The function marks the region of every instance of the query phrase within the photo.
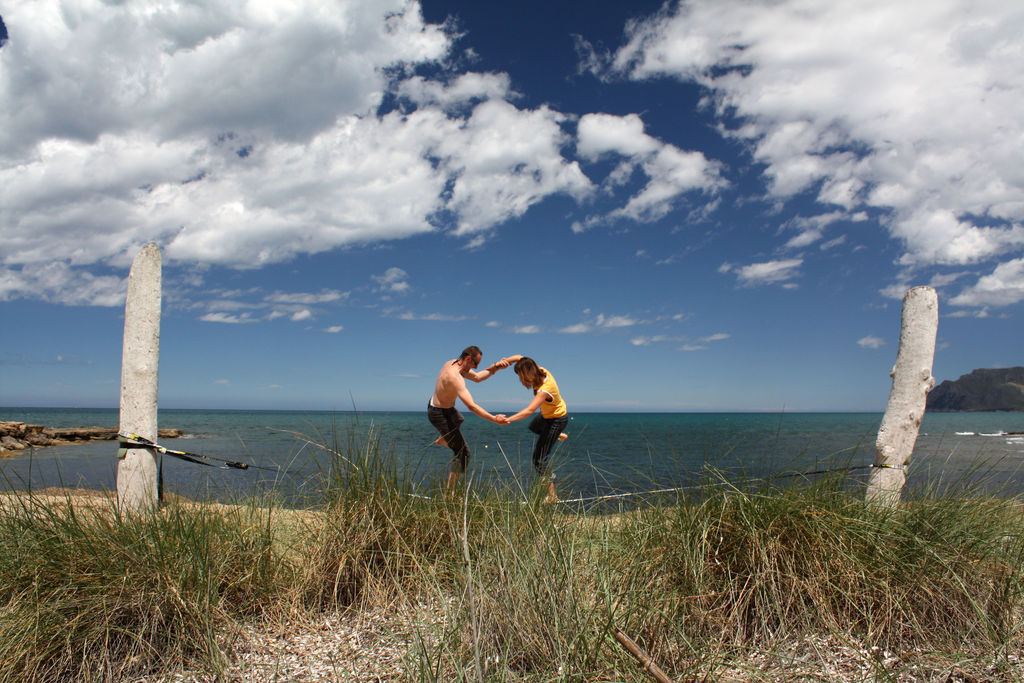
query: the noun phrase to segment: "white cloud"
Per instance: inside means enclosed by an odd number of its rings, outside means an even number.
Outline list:
[[[208,175],[196,183],[162,185],[141,200],[139,208],[181,227],[167,243],[167,254],[172,258],[250,267],[289,259],[299,253],[318,253],[346,245],[401,238],[434,230],[427,217],[442,206],[438,196],[445,182],[444,171],[432,167],[425,157],[433,136],[447,124],[438,112],[422,111],[404,118],[390,115],[382,118],[340,117],[335,127],[301,144],[284,141],[260,143],[260,151],[243,158],[232,152],[206,148],[200,162],[208,164]]]
[[[513,328],[512,332],[515,334],[537,334],[542,331],[540,327],[536,325],[526,325],[524,326],[518,326]]]
[[[597,314],[597,316],[588,321],[582,321],[559,329],[558,332],[565,334],[584,334],[599,330],[608,330],[633,326],[638,324],[639,321],[627,315],[611,315]]]
[[[598,327],[605,328],[614,328],[629,327],[637,324],[637,321],[629,316],[621,315],[606,316],[602,314],[598,314],[594,324]]]
[[[202,316],[198,319],[205,322],[226,323],[230,324],[253,323],[258,322],[256,318],[251,317],[249,313],[244,313],[240,315],[234,315],[221,312],[213,312]]]
[[[608,183],[613,186],[623,184],[633,172],[634,168],[640,168],[648,179],[648,183],[623,206],[613,211],[609,218],[626,218],[640,222],[650,222],[662,218],[674,208],[681,197],[691,191],[713,192],[724,184],[718,166],[699,152],[688,152],[653,138],[645,133],[643,123],[637,114],[618,116],[607,114],[586,114],[579,120],[577,150],[582,157],[592,160],[611,154],[627,157],[609,176]],[[580,232],[589,226],[585,224],[573,224],[573,232]],[[592,217],[588,223],[600,220]]]
[[[39,298],[45,301],[69,305],[119,306],[124,303],[127,287],[127,278],[108,275],[96,275],[69,267],[66,263],[57,261],[22,269],[12,269],[0,267],[0,301],[29,297]]]
[[[263,307],[262,303],[258,303],[242,301],[235,298],[237,296],[243,296],[243,293],[236,292],[224,293],[221,298],[210,300],[201,304],[211,311],[233,311],[257,309]]]
[[[258,288],[227,290],[208,290],[200,283],[185,283],[181,286],[169,288],[166,279],[164,284],[166,300],[176,308],[206,311],[199,319],[211,322],[238,323],[252,323],[277,320],[286,317],[295,322],[314,319],[328,307],[344,304],[350,293],[325,288],[319,292],[286,292],[278,290],[267,295]]]
[[[827,227],[837,221],[851,218],[842,212],[831,212],[808,217],[799,217],[789,222],[786,227],[797,230],[798,234],[788,240],[785,244],[785,248],[796,249],[804,248],[821,240]],[[821,245],[821,249],[827,249],[843,242],[845,238],[841,237],[832,240],[828,245]],[[867,216],[861,215],[858,220],[865,220]]]
[[[0,108],[0,238],[6,246],[2,259],[9,268],[56,261],[87,270],[104,261],[125,267],[142,243],[158,241],[168,258],[249,267],[363,241],[392,239],[433,230],[426,217],[439,208],[445,172],[432,168],[424,153],[436,138],[436,110],[409,117],[372,117],[389,83],[384,67],[444,59],[452,39],[441,26],[423,25],[418,4],[411,0],[348,0],[327,5],[303,0],[288,4],[214,2],[178,7],[159,0],[112,4],[43,1],[10,7],[4,17],[15,39],[6,44],[0,68],[0,101],[20,103]],[[380,201],[399,195],[405,202]]]
[[[338,333],[344,329],[344,327],[340,325],[336,325],[325,328],[324,332],[335,334],[333,333]]]
[[[881,338],[869,335],[862,338],[857,341],[857,344],[863,348],[878,349],[882,347],[886,342]]]
[[[514,99],[506,73],[448,73],[445,61],[456,37],[448,26],[424,24],[417,0],[339,0],[326,5],[308,0],[282,4],[213,2],[180,6],[157,0],[113,4],[42,0],[10,7],[3,16],[13,36],[0,63],[0,101],[19,105],[0,107],[0,296],[40,298],[71,303],[29,271],[47,264],[72,269],[67,279],[90,280],[93,290],[112,283],[100,269],[126,268],[141,245],[153,240],[162,246],[166,265],[193,263],[253,268],[351,245],[398,239],[448,228],[479,246],[487,232],[555,193],[583,199],[593,188],[576,163],[563,155],[571,140],[562,129],[566,116],[549,108],[519,109],[505,99]],[[376,114],[389,89],[418,108]],[[437,81],[411,75],[412,65],[437,65]],[[124,294],[96,291],[90,302],[112,306]]]
[[[447,167],[455,178],[448,207],[459,215],[456,234],[464,235],[478,232],[520,215],[547,196],[562,193],[581,198],[592,192],[591,184],[576,162],[569,162],[562,156],[561,149],[569,141],[559,126],[566,116],[546,107],[535,110],[519,110],[507,102],[491,100],[479,104],[467,120],[437,141],[436,152],[448,160]]]
[[[409,291],[410,287],[407,281],[408,274],[403,269],[396,267],[390,267],[381,275],[371,277],[378,283],[380,291],[391,293],[396,293],[403,294]]]
[[[686,337],[663,335],[655,335],[653,336],[640,336],[630,339],[630,343],[635,346],[649,346],[654,343],[675,342],[686,341]]]
[[[951,299],[950,303],[955,306],[1004,306],[1017,303],[1024,300],[1024,258],[1018,258],[998,265],[990,274],[982,276],[975,284],[965,289],[959,294]]]
[[[716,333],[704,336],[690,342],[684,337],[674,337],[663,335],[658,335],[651,337],[637,337],[631,340],[632,344],[638,346],[648,346],[653,343],[666,342],[677,342],[682,341],[687,342],[676,348],[677,350],[690,352],[708,350],[709,344],[731,338],[731,335],[726,333]]]
[[[431,321],[435,321],[454,322],[466,320],[468,316],[462,315],[457,315],[438,313],[422,314],[418,314],[406,311],[399,314],[396,317],[401,320],[418,321],[418,320]]]
[[[587,159],[594,160],[605,154],[613,152],[626,157],[641,157],[655,153],[663,145],[645,133],[642,119],[636,114],[621,116],[606,114],[587,114],[579,120],[577,149],[580,155]]]
[[[29,152],[39,139],[64,138],[93,141],[103,134],[147,127],[159,138],[176,138],[186,131],[211,136],[242,128],[276,138],[303,140],[332,126],[339,112],[370,113],[377,106],[386,83],[383,68],[403,62],[414,63],[442,59],[451,45],[441,26],[423,25],[418,3],[401,0],[353,0],[327,4],[306,0],[289,3],[240,3],[214,2],[177,6],[161,0],[139,0],[128,5],[42,2],[21,3],[5,10],[5,20],[14,39],[5,47],[7,64],[21,66],[0,71],[3,90],[25,106],[2,108],[0,131],[0,148]]]
[[[804,259],[797,258],[793,259],[779,260],[752,264],[734,268],[736,270],[739,284],[743,286],[756,286],[777,283],[781,283],[798,275],[798,270]],[[719,272],[729,272],[732,268],[724,270],[720,267]]]
[[[953,273],[935,274],[928,283],[930,287],[939,288],[949,285],[968,274],[964,272],[954,272]]]
[[[755,161],[764,164],[770,195],[783,200],[805,192],[815,192],[821,205],[852,213],[869,209],[882,210],[886,227],[905,249],[900,261],[906,267],[1000,261],[1019,254],[1024,241],[1024,181],[1019,160],[1024,157],[1024,121],[1016,113],[1024,110],[1024,51],[1020,47],[1024,16],[1018,5],[999,0],[914,2],[803,0],[748,2],[744,0],[691,0],[629,25],[626,44],[614,55],[612,70],[638,80],[666,76],[699,83],[710,93],[706,101],[739,123],[727,133],[752,145]],[[1001,292],[995,276],[959,300],[1020,300],[1010,280],[1008,291]],[[818,239],[811,231],[789,245],[795,248]]]
[[[847,235],[840,235],[840,236],[822,243],[819,245],[819,249],[823,251],[829,250],[835,247],[839,246],[843,244],[847,241]]]
[[[878,291],[881,295],[891,299],[902,300],[909,290],[916,286],[927,285],[940,290],[969,275],[969,272],[962,271],[949,273],[940,273],[933,275],[927,282],[919,279],[912,279],[905,274],[894,282]],[[962,302],[955,305],[981,305],[981,298],[974,304],[965,303],[970,299],[966,298]],[[1012,299],[1007,303],[1013,303]]]
[[[897,300],[901,300],[906,293],[912,286],[907,284],[904,280],[900,280],[879,290],[879,293],[884,297]]]
[[[988,307],[976,310],[958,310],[948,314],[946,317],[953,318],[970,318],[985,319],[989,317],[990,315]]]
[[[343,293],[336,290],[325,289],[318,293],[287,293],[278,291],[266,296],[266,301],[274,303],[295,304],[304,304],[308,305],[333,302],[348,298],[349,294],[348,292]]]
[[[785,247],[793,249],[799,249],[810,245],[818,241],[822,238],[823,233],[820,228],[808,228],[786,242]]]
[[[465,73],[454,79],[451,83],[447,84],[417,76],[401,82],[397,88],[398,94],[421,106],[426,105],[438,105],[445,109],[451,109],[487,99],[506,99],[511,95],[509,75],[502,73]]]

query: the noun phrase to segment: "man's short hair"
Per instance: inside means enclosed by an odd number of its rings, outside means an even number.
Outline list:
[[[464,349],[459,357],[459,361],[467,357],[471,357],[482,356],[482,352],[480,348],[474,345],[472,345]]]

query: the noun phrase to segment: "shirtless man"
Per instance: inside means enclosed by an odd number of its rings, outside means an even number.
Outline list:
[[[438,374],[433,395],[428,404],[428,418],[441,435],[436,443],[449,446],[454,454],[450,468],[446,491],[453,492],[459,478],[465,471],[470,455],[469,449],[461,433],[460,427],[464,419],[455,406],[456,398],[460,399],[470,411],[482,418],[503,425],[509,423],[504,415],[493,416],[475,402],[465,384],[465,378],[478,383],[492,376],[500,369],[508,366],[508,362],[500,361],[481,371],[476,371],[483,355],[477,346],[468,346],[458,358],[446,362]]]

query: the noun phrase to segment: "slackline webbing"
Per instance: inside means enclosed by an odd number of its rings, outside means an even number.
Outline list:
[[[807,471],[777,474],[747,480],[741,483],[746,484],[754,482],[795,477],[800,477],[837,472],[846,472],[858,470],[875,468],[907,470],[908,465],[866,464],[867,465],[848,466]],[[635,496],[641,496],[675,492],[686,490],[707,488],[707,483],[681,487],[667,488],[645,491],[626,492],[596,496],[556,500],[553,504],[564,504],[577,503],[624,498]],[[410,496],[423,499],[430,499],[430,497],[421,494],[409,493]],[[498,449],[504,456],[504,451],[498,442]],[[505,455],[506,461],[511,468],[511,464]]]
[[[881,464],[866,464],[868,465],[850,466],[791,473],[775,474],[770,476],[751,479],[741,482],[745,484],[760,481],[796,477],[802,477],[827,473],[852,471],[864,469],[881,468],[907,470],[907,465],[898,466]],[[699,489],[706,488],[707,484],[699,484],[690,486],[660,489],[648,491],[628,492],[589,497],[560,500],[556,503],[576,503],[656,494],[681,491],[691,489]]]
[[[238,461],[234,461],[202,454],[170,449],[134,433],[124,432],[119,432],[119,457],[124,457],[123,453],[128,448],[145,448],[189,462],[200,465],[222,469],[235,469],[239,470],[258,469],[268,471],[279,472],[278,468],[263,467]]]

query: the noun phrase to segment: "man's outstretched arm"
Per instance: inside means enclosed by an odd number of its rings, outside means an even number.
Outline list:
[[[513,357],[515,360],[504,358],[490,365],[482,371],[468,370],[463,376],[475,382],[481,382],[493,376],[497,371],[506,367],[513,362],[522,356],[517,357]]]
[[[458,393],[458,396],[469,410],[483,419],[500,424],[507,424],[507,420],[504,415],[500,415],[496,416],[492,415],[483,408],[474,402],[468,390],[463,387]]]

